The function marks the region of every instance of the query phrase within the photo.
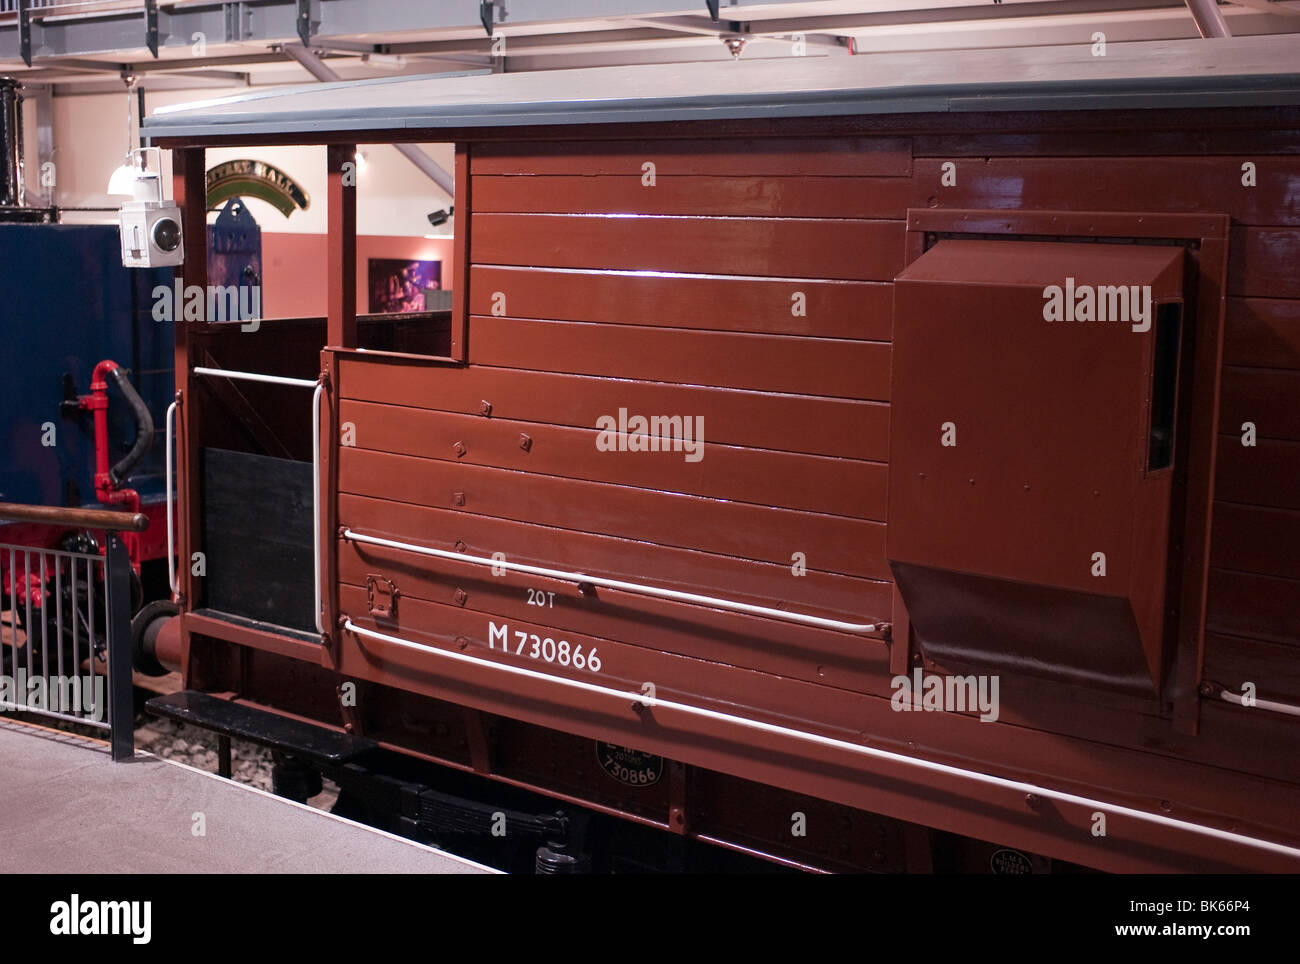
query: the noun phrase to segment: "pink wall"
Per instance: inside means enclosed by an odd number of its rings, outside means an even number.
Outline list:
[[[262,237],[263,280],[262,300],[264,317],[324,317],[327,311],[327,288],[325,272],[327,239],[325,235],[263,232]],[[368,312],[368,258],[402,258],[442,261],[443,287],[451,287],[454,279],[454,242],[451,238],[439,239],[380,236],[357,236],[357,312]]]

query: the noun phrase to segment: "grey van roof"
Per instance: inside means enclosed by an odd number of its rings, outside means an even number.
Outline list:
[[[334,132],[407,129],[424,131],[489,127],[930,112],[1300,105],[1300,33],[1246,37],[1112,44],[1098,57],[1089,41],[1067,46],[876,54],[538,71],[523,73],[408,76],[253,91],[224,98],[160,108],[143,123],[145,136],[200,141],[211,138],[319,135]]]

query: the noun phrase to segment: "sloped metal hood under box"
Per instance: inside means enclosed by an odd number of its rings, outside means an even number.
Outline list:
[[[1047,677],[1139,694],[1158,695],[1167,655],[1163,641],[1177,380],[1180,348],[1184,250],[1170,245],[942,239],[898,276],[895,292],[891,425],[888,556],[921,651],[940,665]]]

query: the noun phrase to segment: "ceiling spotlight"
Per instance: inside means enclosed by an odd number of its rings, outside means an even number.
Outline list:
[[[727,48],[733,58],[738,60],[746,42],[745,38],[735,35],[730,35],[721,37],[723,43]]]

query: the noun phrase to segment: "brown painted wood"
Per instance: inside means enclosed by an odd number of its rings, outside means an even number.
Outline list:
[[[795,176],[658,176],[653,186],[646,185],[639,171],[635,174],[510,176],[478,174],[473,179],[476,213],[624,213],[654,215],[745,216],[816,218],[903,219],[911,197],[911,183],[905,178],[866,178]]]
[[[606,534],[590,534],[510,520],[468,515],[460,510],[436,509],[344,494],[339,495],[340,523],[365,533],[488,557],[502,551],[508,559],[526,564],[585,572],[775,607],[784,607],[850,621],[870,621],[889,608],[892,583],[818,571],[812,558],[805,576],[795,576],[791,565],[759,562],[734,557],[645,543]]]
[[[551,476],[614,483],[764,505],[779,506],[878,521],[885,518],[886,466],[880,462],[862,462],[734,447],[708,441],[706,421],[704,445],[699,462],[687,462],[683,451],[599,451],[597,430],[416,409],[345,400],[339,420],[353,423],[357,448],[476,465],[486,465]],[[520,443],[526,435],[528,447]]]
[[[1215,503],[1214,508],[1214,531],[1209,560],[1218,569],[1231,569],[1240,572],[1300,579],[1300,533],[1300,512],[1295,509],[1275,509],[1229,503]]]
[[[1213,632],[1284,643],[1300,645],[1300,626],[1295,619],[1296,600],[1300,597],[1300,580],[1212,569],[1210,573],[1207,629]]]
[[[180,402],[176,415],[175,459],[177,576],[183,607],[193,608],[201,605],[202,582],[191,563],[193,553],[202,549],[198,546],[201,530],[199,439],[200,405],[192,372],[193,356],[190,325],[174,325],[175,346],[174,351],[176,391]],[[173,153],[173,198],[182,211],[183,223],[189,227],[184,232],[185,261],[180,273],[184,285],[207,286],[207,209],[205,151],[198,147]],[[189,653],[188,631],[182,622],[182,650]],[[188,677],[188,661],[183,670]]]
[[[887,458],[889,409],[886,403],[761,394],[754,392],[483,367],[461,369],[416,363],[408,367],[360,355],[345,355],[340,358],[341,393],[347,398],[428,409],[482,415],[483,402],[489,402],[492,417],[593,428],[602,415],[616,415],[620,406],[637,413],[695,412],[705,418],[706,438],[725,444],[879,461]]]
[[[1221,407],[1221,415],[1224,425],[1230,430],[1248,420],[1255,423],[1258,438],[1300,441],[1300,370],[1293,371],[1270,369],[1233,367],[1224,367]]]
[[[621,273],[475,265],[471,273],[471,312],[491,316],[498,293],[504,296],[504,313],[516,318],[594,322],[699,329],[889,341],[891,332],[892,285],[873,282],[833,282]]]
[[[1181,240],[1191,241],[1228,240],[1230,220],[1226,215],[1200,212],[1193,214],[1149,212],[1139,217],[1127,212],[1084,212],[1069,210],[1000,210],[967,208],[910,208],[907,220],[907,231],[938,232],[948,235],[974,234],[998,237],[1007,235],[1040,236],[1047,240],[1070,238]]]
[[[1295,269],[1300,260],[1300,228],[1234,227],[1231,234],[1228,287],[1229,295],[1272,298],[1300,298],[1300,272]]]
[[[366,678],[382,675],[413,691],[545,725],[558,721],[564,731],[613,740],[727,773],[739,769],[763,781],[940,827],[956,825],[967,834],[979,823],[980,832],[1036,850],[1056,852],[1092,838],[1087,830],[1092,809],[1053,804],[1049,823],[1025,807],[1023,794],[962,782],[959,788],[948,778],[778,737],[757,748],[750,734],[723,723],[684,717],[663,706],[644,716],[610,698],[519,681],[484,667],[463,665],[376,641],[355,639],[344,647],[346,673]],[[849,736],[885,732],[900,719],[887,701],[685,658],[606,642],[610,670],[595,675],[635,686],[645,680],[673,680],[673,686],[656,687],[659,697],[686,699],[730,709],[759,695],[772,709],[762,717],[776,721],[795,720]],[[1112,775],[1105,794],[1110,801],[1148,807],[1166,791],[1181,803],[1171,812],[1185,818],[1208,819],[1201,808],[1224,789],[1181,762],[1084,741],[1067,741],[1026,730],[1003,747],[1001,765],[984,768],[1019,777],[1035,773],[1035,759],[1053,758],[1080,782],[1064,781],[1067,788],[1088,792],[1087,775],[1095,768]],[[1113,821],[1117,832],[1108,836],[1104,857],[1070,850],[1071,858],[1113,866],[1167,867],[1174,853],[1196,857],[1186,865],[1206,867],[1205,843],[1146,823],[1124,830],[1125,821]],[[978,759],[988,726],[960,714],[909,714],[913,747],[945,746],[958,759]],[[492,658],[480,620],[453,607],[438,607],[437,613],[416,614],[433,629],[423,641],[456,651],[455,637],[465,638],[466,650]],[[1284,836],[1293,804],[1287,794],[1250,793],[1252,817]],[[1243,866],[1293,867],[1294,860],[1271,862],[1257,852],[1229,855],[1216,847],[1217,860],[1242,861]],[[943,814],[933,803],[955,792],[963,804],[960,814]],[[846,733],[822,721],[852,718],[852,730]],[[510,656],[501,658],[534,668],[540,661]],[[808,707],[817,706],[817,721],[807,720]],[[1248,782],[1244,780],[1231,791],[1239,797]],[[792,764],[801,776],[781,772]]]
[[[478,199],[472,196],[472,181],[470,175],[470,146],[462,142],[456,144],[454,174],[455,178],[453,224],[454,236],[454,281],[452,294],[451,357],[463,362],[467,356],[471,258],[470,253],[471,207]]]
[[[1256,124],[1256,129],[1234,129],[1236,124],[1205,122],[1199,129],[1184,116],[1177,119],[1160,110],[1166,120],[1154,121],[1147,110],[1092,128],[1081,112],[1068,119],[1058,114],[1037,130],[1023,129],[1017,132],[995,133],[995,126],[979,127],[978,115],[970,115],[970,127],[958,132],[951,125],[944,131],[913,136],[913,151],[916,158],[984,157],[1131,157],[1140,159],[1202,155],[1238,157],[1287,156],[1300,152],[1300,128],[1276,122]],[[1004,128],[1025,125],[1032,115],[1023,115],[1016,121],[992,122]],[[1107,131],[1124,131],[1119,137]]]
[[[1266,508],[1220,502],[1215,504],[1211,559],[1213,567],[1243,572],[1300,579],[1300,510]]]
[[[785,453],[883,460],[888,445],[888,404],[784,394],[791,386],[826,395],[889,371],[888,344],[869,359],[778,353],[774,346],[851,345],[844,337],[885,342],[893,263],[907,243],[898,224],[859,219],[905,187],[920,241],[926,216],[956,206],[983,209],[966,228],[996,232],[1025,221],[1021,208],[1065,208],[1055,230],[1107,235],[1117,210],[1155,212],[1144,237],[1181,237],[1195,221],[1208,239],[1232,215],[1231,245],[1209,240],[1194,258],[1200,270],[1196,370],[1189,386],[1196,403],[1182,554],[1191,570],[1211,552],[1206,674],[1238,668],[1262,678],[1296,646],[1295,519],[1299,516],[1295,314],[1298,213],[1288,194],[1300,139],[1300,110],[934,115],[473,133],[473,179],[458,167],[458,284],[476,317],[471,367],[339,357],[340,395],[382,452],[342,451],[364,490],[396,499],[465,492],[466,506],[433,508],[342,493],[339,521],[405,539],[616,575],[753,600],[876,616],[891,604],[888,582],[821,572],[792,576],[787,531],[758,502],[850,510],[869,499],[864,480],[806,478],[821,461]],[[846,701],[830,659],[819,678],[817,646],[763,627],[749,656],[769,672],[746,674],[746,642],[720,621],[700,633],[664,611],[560,624],[627,643],[641,671],[756,715],[811,712],[810,725],[941,751],[976,768],[1109,789],[1150,810],[1168,799],[1177,817],[1207,806],[1223,819],[1286,820],[1294,810],[1270,796],[1300,781],[1288,744],[1291,721],[1197,699],[1200,589],[1189,579],[1181,595],[1175,722],[1164,707],[1111,702],[1084,687],[1038,690],[1006,681],[1003,725],[964,725],[942,714],[901,716],[867,701]],[[876,766],[834,766],[821,751],[756,742],[662,715],[651,726],[524,683],[515,691],[473,673],[438,670],[392,648],[360,657],[353,642],[342,647],[342,668],[411,691],[653,751],[940,826],[1089,859],[1168,868],[1176,858],[1154,856],[1144,835],[1126,842],[1124,859],[1087,837],[1087,820],[1046,833],[1038,816],[991,817],[979,789],[897,787]],[[747,462],[670,464],[631,479],[661,492],[620,485],[622,463],[586,460],[581,452],[597,418],[623,407],[642,413],[701,413],[709,441],[764,461],[745,478]],[[472,584],[455,563],[408,566],[429,632],[445,636],[486,599],[516,621],[523,580]],[[858,129],[935,149],[876,181],[850,149],[824,162],[840,166],[821,179],[803,178],[820,145],[793,132],[841,136]],[[1203,324],[1226,293],[1214,260],[1229,249],[1232,261],[1221,406],[1217,332]],[[864,547],[856,529],[798,528],[828,548]],[[805,320],[788,314],[789,278],[802,278],[813,310]],[[1262,411],[1258,446],[1242,448],[1237,431],[1247,409]],[[1204,868],[1215,846],[1181,840],[1177,858]],[[639,152],[656,147],[656,187],[642,187]],[[958,159],[958,187],[935,191],[939,163]],[[764,152],[734,138],[767,131],[788,142]],[[1192,516],[1215,498],[1213,541]],[[1240,186],[1242,160],[1257,161],[1259,187]],[[469,586],[465,607],[444,595],[457,575]],[[611,274],[615,270],[688,272],[690,279]],[[507,294],[506,317],[493,317],[490,295]],[[654,544],[700,538],[711,551]],[[554,214],[660,214],[672,217],[559,217]],[[520,430],[533,437],[529,454],[510,446]],[[458,440],[468,447],[463,459],[439,450]],[[409,407],[380,418],[375,403]],[[844,189],[843,211],[833,208],[835,184]],[[688,495],[693,486],[730,502]],[[851,287],[818,279],[876,281]],[[758,545],[766,562],[741,557]],[[867,163],[886,157],[877,140]]]
[[[323,275],[328,285],[328,345],[349,348],[357,346],[356,299],[356,186],[357,168],[355,144],[340,144],[327,147],[327,210],[328,232],[327,264]]]
[[[1231,221],[1222,215],[1209,217],[1194,257],[1187,258],[1196,267],[1190,333],[1195,349],[1191,365],[1182,364],[1180,401],[1186,400],[1188,381],[1197,388],[1180,407],[1187,413],[1175,430],[1183,434],[1182,452],[1175,456],[1171,512],[1182,515],[1172,521],[1170,544],[1181,549],[1181,558],[1170,567],[1168,552],[1150,564],[1165,563],[1174,583],[1166,590],[1166,599],[1178,599],[1172,681],[1167,698],[1172,700],[1175,730],[1184,736],[1197,733],[1203,719],[1199,690],[1209,589],[1211,530],[1220,407],[1225,295],[1229,268],[1228,233]],[[1174,220],[1189,220],[1186,214]]]
[[[1209,633],[1206,642],[1205,678],[1219,684],[1240,695],[1242,683],[1251,682],[1255,684],[1257,697],[1287,702],[1300,702],[1300,661],[1294,646],[1216,633]]]
[[[275,632],[252,628],[205,614],[186,612],[182,618],[186,631],[222,640],[242,646],[286,656],[295,659],[314,663],[320,661],[321,647],[315,643],[293,638]]]
[[[897,221],[809,219],[640,217],[550,215],[474,214],[470,254],[476,264],[694,272],[710,274],[871,281],[890,281],[902,266],[903,223]]]
[[[773,392],[881,401],[889,399],[889,343],[722,332],[706,332],[636,326],[527,320],[476,315],[471,318],[472,342],[470,364],[628,378]],[[642,414],[680,414],[676,407],[671,412]],[[737,358],[745,358],[744,366],[735,364]]]
[[[1091,157],[1084,165],[1075,157],[959,157],[954,155],[921,157],[915,159],[911,206],[974,207],[1015,210],[1026,209],[1201,213],[1212,207],[1230,215],[1237,224],[1260,226],[1300,225],[1300,204],[1296,200],[1294,184],[1300,177],[1300,159],[1290,156],[1237,155],[1209,157]],[[1243,185],[1243,163],[1255,163],[1256,187]],[[943,163],[954,162],[956,184],[943,184]]]
[[[808,565],[824,571],[882,579],[889,575],[884,556],[884,524],[792,510],[749,505],[631,487],[571,480],[345,448],[340,455],[339,491],[432,507],[462,509],[468,514],[514,519],[590,533],[606,533],[658,544],[688,548],[789,565],[795,552],[804,552]],[[454,504],[460,492],[464,505]]]
[[[459,608],[498,621],[541,622],[557,632],[573,632],[862,692],[889,694],[887,648],[883,640],[807,627],[769,618],[730,613],[605,588],[583,595],[573,583],[507,572],[495,576],[485,568],[340,540],[340,580],[365,592],[367,576],[379,574],[395,583],[401,592],[396,630],[406,625],[403,610],[411,599]]]
[[[905,176],[911,171],[911,146],[906,138],[809,137],[799,138],[766,137],[757,139],[643,141],[571,140],[561,143],[529,142],[481,145],[474,154],[473,174],[578,175],[609,174],[642,176],[644,162],[654,163],[656,177],[681,175],[766,176]]]
[[[1219,437],[1215,496],[1219,500],[1253,505],[1300,509],[1300,486],[1296,486],[1296,479],[1300,479],[1300,442],[1261,440],[1254,447],[1242,446],[1240,434],[1225,434],[1239,427],[1224,422],[1225,433]]]
[[[1226,365],[1260,368],[1273,368],[1300,371],[1300,300],[1229,298],[1227,302],[1227,316],[1225,333],[1224,360]]]
[[[322,490],[317,495],[319,525],[320,579],[322,646],[321,663],[334,669],[338,659],[339,565],[337,547],[332,537],[339,527],[338,456],[341,427],[337,353],[323,349],[320,354],[320,366],[326,389],[321,399],[319,452],[320,460],[318,475]]]

